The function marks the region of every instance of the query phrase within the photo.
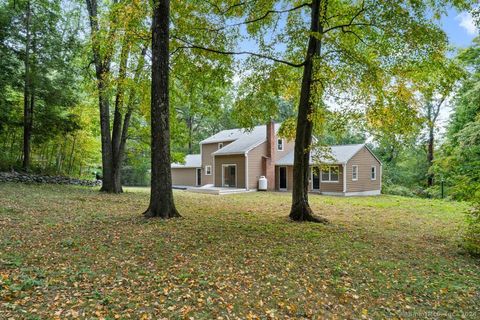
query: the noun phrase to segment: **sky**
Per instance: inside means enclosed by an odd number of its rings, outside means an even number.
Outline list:
[[[449,9],[446,16],[442,17],[439,22],[441,27],[446,33],[449,39],[450,44],[458,49],[465,48],[471,45],[474,38],[479,36],[479,29],[475,25],[471,15],[467,12],[458,12],[453,9]],[[437,135],[442,136],[445,131],[446,126],[451,113],[452,112],[450,104],[446,104],[448,105],[440,112],[438,121],[440,129]]]
[[[450,9],[444,17],[439,21],[440,25],[446,33],[449,39],[450,43],[454,46],[459,48],[463,48],[467,47],[471,44],[473,39],[478,35],[478,28],[476,27],[470,14],[466,12],[458,12],[454,9]]]
[[[459,12],[454,9],[449,9],[446,14],[437,22],[447,35],[451,46],[455,49],[460,49],[469,47],[475,37],[479,36],[479,29],[475,25],[471,15],[467,12]],[[438,120],[440,127],[439,133],[440,135],[444,132],[451,110],[449,106],[443,108]],[[254,42],[248,40],[241,43],[240,47],[255,52],[257,48]],[[237,74],[235,82],[240,81],[240,76]],[[456,55],[455,50],[451,52],[452,57]],[[246,57],[241,55],[241,57],[237,57],[237,59],[242,59]],[[245,30],[243,30],[244,34]]]

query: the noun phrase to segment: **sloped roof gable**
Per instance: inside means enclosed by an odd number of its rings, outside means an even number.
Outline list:
[[[330,154],[324,156],[316,157],[314,151],[310,155],[310,159],[309,164],[311,165],[316,163],[316,161],[320,161],[321,163],[342,164],[346,163],[361,149],[366,145],[364,144],[354,144],[350,145],[342,145],[330,146]],[[294,150],[293,150],[276,162],[276,165],[293,165],[294,159]]]
[[[205,140],[210,141],[215,140],[210,138],[217,136],[215,139],[222,137],[236,136],[238,133],[238,136],[234,141],[222,148],[214,152],[213,155],[243,154],[249,151],[253,148],[266,141],[266,125],[255,126],[252,130],[240,129],[233,129],[239,132],[230,133],[228,132],[234,130],[225,130]],[[275,124],[275,132],[277,133],[280,127],[280,124]],[[229,141],[227,140],[220,140],[217,142],[225,141]],[[212,143],[210,142],[201,142],[204,143]]]
[[[201,155],[199,154],[190,154],[185,156],[185,162],[184,164],[180,163],[173,163],[171,164],[171,168],[201,168]]]

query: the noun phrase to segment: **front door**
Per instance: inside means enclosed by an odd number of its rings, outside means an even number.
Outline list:
[[[312,172],[312,189],[318,191],[320,188],[320,171],[318,167],[313,167],[311,168]]]
[[[236,165],[223,165],[223,186],[226,187],[236,187]]]
[[[287,188],[287,168],[285,167],[279,167],[279,189],[282,190],[286,190]]]
[[[201,168],[197,168],[196,171],[196,185],[199,186],[201,185]]]

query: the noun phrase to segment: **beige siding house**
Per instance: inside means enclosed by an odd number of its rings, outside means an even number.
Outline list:
[[[185,159],[185,163],[174,163],[171,165],[172,175],[172,184],[176,187],[180,188],[185,187],[200,186],[202,185],[201,168],[201,155],[197,154],[191,155],[186,155]]]
[[[293,183],[293,172],[294,142],[278,136],[279,125],[272,122],[266,125],[254,127],[252,130],[240,129],[224,130],[200,142],[201,155],[188,155],[184,164],[172,164],[172,178],[174,186],[194,186],[204,188],[232,188],[250,190],[257,190],[260,177],[266,177],[269,190],[287,191],[292,189]],[[382,174],[382,166],[380,161],[365,144],[331,146],[321,154],[312,151],[309,170],[310,174],[309,191],[316,193],[350,196],[351,195],[380,195]]]
[[[313,150],[310,159],[310,172],[309,191],[316,192],[324,194],[352,196],[353,195],[377,195],[381,193],[382,166],[379,160],[365,144],[355,144],[349,145],[330,146],[328,150],[322,151],[326,154],[317,154]],[[293,151],[277,161],[277,188],[280,190],[291,190],[293,182],[293,162],[294,156]],[[286,170],[286,175],[285,179],[279,170]]]

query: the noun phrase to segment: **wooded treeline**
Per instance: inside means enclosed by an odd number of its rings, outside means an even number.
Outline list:
[[[384,167],[384,192],[411,196],[440,197],[440,182],[444,181],[445,195],[454,199],[471,200],[478,194],[480,153],[478,149],[479,93],[479,40],[468,49],[454,50],[437,22],[447,8],[470,10],[476,18],[475,1],[402,1],[370,0],[349,2],[317,0],[310,1],[167,1],[169,16],[168,69],[152,70],[152,19],[156,6],[138,0],[114,1],[0,0],[0,146],[0,170],[27,170],[93,178],[94,171],[103,176],[103,191],[121,192],[122,183],[147,184],[149,179],[151,144],[152,72],[168,72],[169,134],[172,161],[182,161],[184,154],[197,152],[200,140],[222,129],[262,124],[272,118],[283,123],[282,134],[295,140],[295,185],[292,202],[292,219],[313,219],[308,204],[306,164],[314,135],[320,145],[368,142],[382,160]],[[445,133],[441,119],[451,114]]]

